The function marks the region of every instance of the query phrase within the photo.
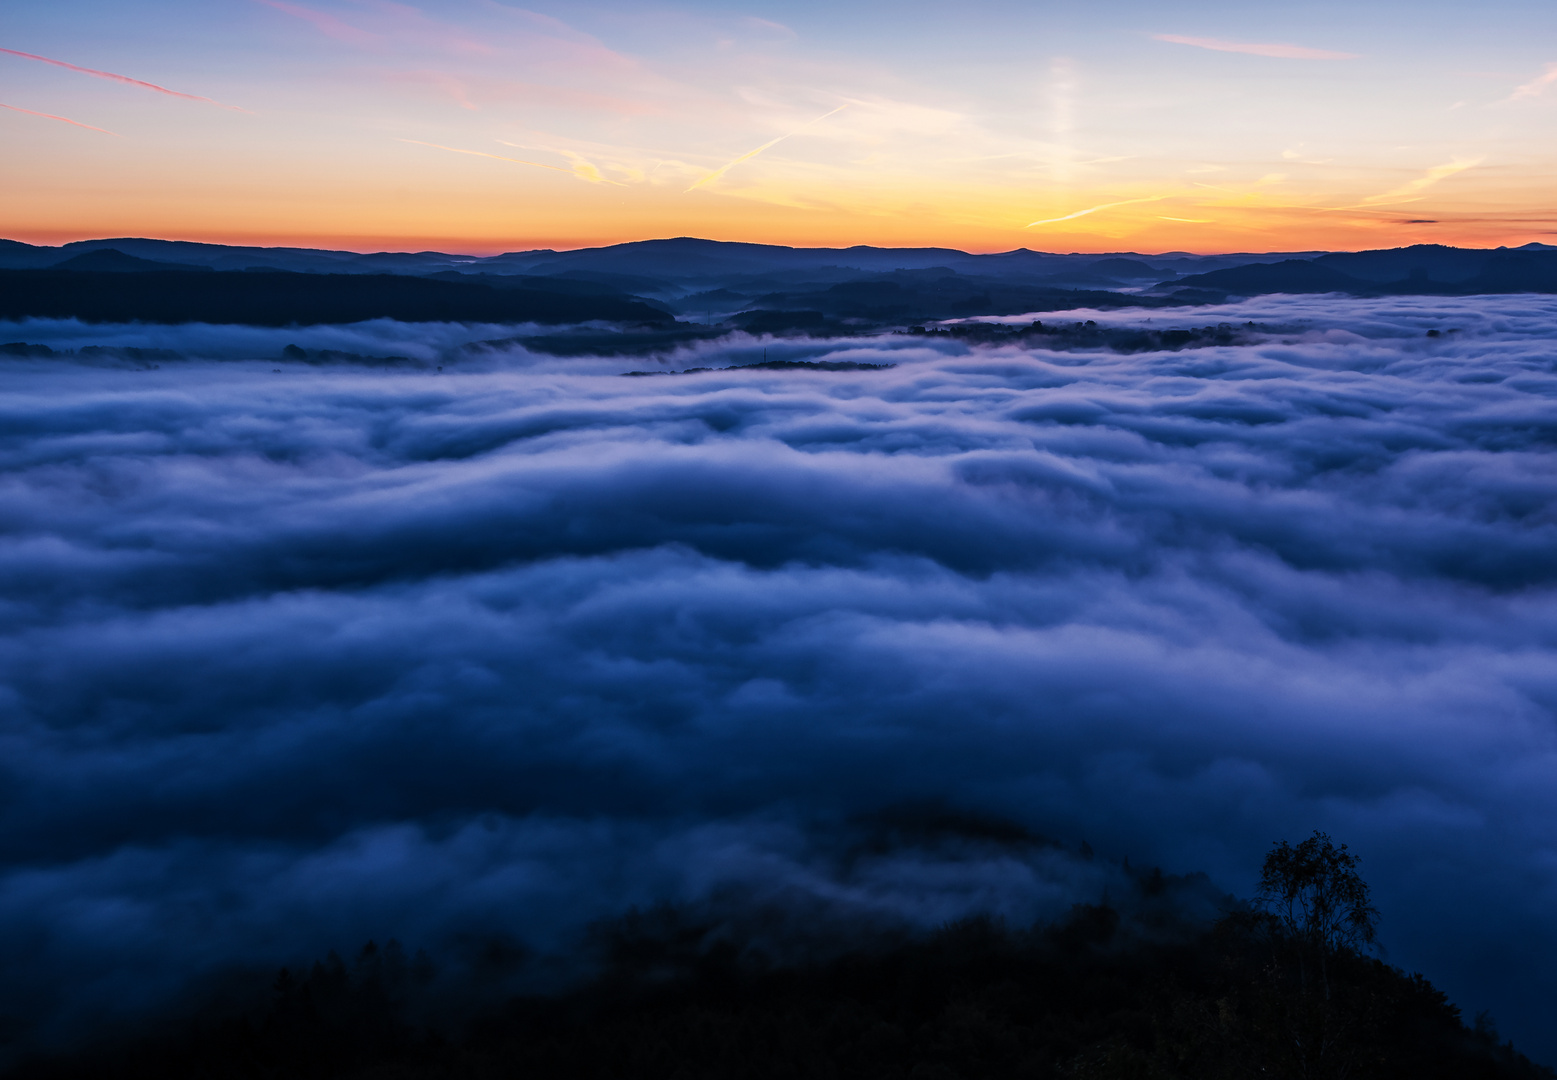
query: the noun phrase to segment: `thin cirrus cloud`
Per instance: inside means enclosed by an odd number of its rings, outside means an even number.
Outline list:
[[[330,14],[280,0],[254,0],[259,3],[309,23],[326,36],[358,46],[372,46],[380,44],[382,40],[379,35],[357,28]]]
[[[1359,58],[1360,54],[1316,49],[1285,43],[1248,43],[1228,41],[1221,39],[1169,34],[1152,34],[1155,40],[1210,50],[1285,59],[1322,60],[1346,60]]]
[[[493,103],[520,99],[530,104],[630,115],[654,114],[661,106],[645,99],[675,86],[648,73],[642,65],[553,18],[494,5],[530,24],[518,29],[497,29],[483,38],[465,27],[437,21],[410,7],[391,3],[360,4],[360,17],[351,22],[327,11],[283,0],[253,0],[307,24],[325,37],[369,52],[407,56],[428,51],[457,55],[465,66],[455,75],[421,68],[388,74],[390,81],[433,85],[466,109],[476,109],[478,100]],[[507,76],[516,69],[535,77],[553,76],[550,82],[518,81]],[[502,54],[509,60],[501,69],[482,70],[479,63]],[[622,92],[613,94],[600,91],[611,86]]]
[[[444,95],[454,100],[461,108],[471,111],[478,111],[480,107],[471,100],[468,85],[461,79],[435,71],[422,71],[390,75],[392,81],[415,83],[423,83],[434,87]]]
[[[590,183],[618,184],[601,175],[596,167],[580,159],[575,160],[574,167],[568,168],[483,152],[459,148],[412,139],[403,138],[398,140],[405,143],[433,148],[455,153],[482,157],[500,161],[527,165],[569,174]],[[572,158],[578,157],[570,154]]]
[[[846,103],[794,130],[771,140],[754,149],[743,154],[714,170],[692,184],[685,192],[689,192],[703,187],[717,180],[736,166],[754,158],[778,143],[803,132],[815,124],[830,117],[848,107]]]
[[[1428,169],[1422,176],[1389,191],[1363,199],[1361,205],[1368,206],[1382,204],[1415,201],[1421,197],[1420,193],[1443,180],[1479,165],[1485,158],[1457,159]]]
[[[254,0],[259,3],[308,23],[325,36],[363,48],[380,49],[392,44],[410,42],[469,57],[494,55],[498,51],[491,43],[460,27],[433,19],[411,6],[395,3],[358,3],[363,18],[373,29],[364,29],[328,12],[282,0]]]
[[[1505,101],[1514,101],[1541,96],[1552,84],[1557,83],[1557,62],[1548,65],[1544,73],[1516,88]]]
[[[626,94],[613,94],[559,85],[480,76],[456,77],[439,71],[421,70],[387,75],[390,81],[405,84],[419,84],[434,88],[441,98],[452,99],[463,109],[474,110],[490,106],[521,105],[622,117],[655,115],[664,111],[658,102]]]
[[[1166,195],[1160,195],[1143,198],[1117,201],[1098,205],[1058,217],[1030,222],[1023,228],[1029,228],[1073,220],[1116,207],[1159,201],[1171,197]]]
[[[617,181],[609,179],[602,174],[599,167],[578,153],[572,150],[538,146],[528,146],[503,140],[496,140],[504,145],[527,150],[541,150],[557,154],[567,159],[572,164],[571,173],[576,177],[591,183],[601,183],[619,186],[627,186]]]
[[[0,53],[37,61],[91,76],[149,90],[169,96],[212,104],[236,111],[245,111],[241,107],[224,104],[208,97],[176,91],[153,83],[106,71],[85,67],[35,54],[0,47]]]
[[[61,116],[0,103],[0,107],[11,111],[53,120],[81,128],[119,137],[117,133],[93,125],[87,124]]]

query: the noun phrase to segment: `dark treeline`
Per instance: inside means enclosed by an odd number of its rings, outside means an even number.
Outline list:
[[[428,321],[563,324],[598,320],[655,325],[673,323],[672,315],[628,295],[523,286],[498,288],[488,283],[385,274],[364,275],[269,272],[153,271],[130,273],[61,270],[0,270],[0,318],[77,318],[87,322],[205,323],[274,326],[349,323],[384,317],[410,322]]]
[[[631,371],[623,373],[625,377],[644,377],[666,375],[689,375],[714,372],[749,371],[805,371],[838,372],[879,371],[889,370],[897,365],[891,364],[878,364],[849,361],[821,361],[766,360],[758,362],[730,365],[718,368],[698,367],[681,370]]]
[[[1502,1043],[1485,1017],[1472,1025],[1422,976],[1401,971],[1368,954],[1373,916],[1353,858],[1318,835],[1295,848],[1281,844],[1267,862],[1260,906],[1238,905],[1213,925],[1194,927],[1171,912],[1176,880],[1155,871],[1132,874],[1139,896],[1120,898],[1128,914],[1107,903],[1076,905],[1060,923],[1016,930],[984,918],[961,921],[923,938],[860,946],[824,960],[784,965],[762,960],[715,925],[669,909],[631,915],[598,931],[601,973],[587,984],[561,996],[516,998],[461,1019],[435,1003],[436,968],[425,956],[369,943],[350,965],[333,954],[306,972],[281,971],[264,1006],[243,1017],[197,1022],[131,1046],[23,1065],[15,1073],[25,1080],[181,1080],[185,1078],[567,1078],[571,1080],[726,1080],[733,1077],[964,1080],[1007,1078],[1383,1080],[1551,1080],[1554,1074]]]
[[[1160,298],[1095,289],[1062,288],[1022,281],[960,274],[943,267],[917,271],[897,271],[831,284],[774,291],[753,298],[752,309],[732,315],[728,323],[752,333],[836,333],[850,326],[901,324],[905,321],[937,320],[990,315],[1010,315],[1085,307],[1097,309],[1163,306],[1167,301]]]
[[[188,359],[185,355],[174,350],[116,345],[107,346],[91,345],[76,349],[54,349],[48,345],[22,342],[0,343],[0,358],[77,360],[92,363],[125,363],[142,368],[158,367],[160,363]],[[287,345],[279,352],[279,359],[290,362],[301,362],[316,366],[339,364],[376,367],[428,367],[433,365],[402,355],[367,355],[339,350],[306,350],[296,345]]]
[[[1175,297],[1188,302],[1214,302],[1228,295],[1255,295],[1269,293],[1342,293],[1361,296],[1412,295],[1461,296],[1504,293],[1557,293],[1557,252],[1549,250],[1469,250],[1423,245],[1389,251],[1328,254],[1315,259],[1244,265],[1186,277],[1172,283]]]
[[[1008,324],[969,322],[930,327],[912,326],[905,333],[939,339],[951,339],[979,345],[1011,344],[1055,350],[1104,350],[1121,353],[1197,348],[1253,343],[1272,331],[1269,327],[1251,322],[1236,325],[1225,322],[1202,327],[1172,328],[1100,326],[1095,320],[1074,322],[1038,320],[1028,324]]]

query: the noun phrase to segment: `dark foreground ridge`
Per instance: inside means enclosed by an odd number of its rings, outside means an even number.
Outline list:
[[[789,969],[755,967],[729,944],[701,947],[709,927],[682,924],[665,912],[610,927],[611,968],[592,984],[560,998],[518,998],[458,1031],[417,1023],[412,1017],[426,958],[408,959],[397,945],[366,945],[350,966],[333,954],[308,972],[276,976],[270,1005],[251,1018],[193,1025],[189,1031],[82,1060],[32,1064],[17,1071],[18,1080],[181,1080],[195,1078],[535,1077],[562,1080],[728,1080],[739,1077],[968,1078],[1117,1078],[1352,1077],[1397,1080],[1550,1079],[1552,1075],[1501,1042],[1487,1020],[1470,1027],[1430,982],[1351,952],[1333,964],[1329,1000],[1304,995],[1295,964],[1282,962],[1256,924],[1234,918],[1187,942],[1118,947],[1119,913],[1106,906],[1080,906],[1062,924],[1016,932],[984,919],[958,923],[916,943]]]
[[[1205,880],[1129,870],[1133,894],[1111,904],[1076,904],[1064,921],[1017,930],[985,918],[963,920],[918,939],[865,938],[866,944],[805,962],[778,963],[754,938],[742,942],[725,924],[669,908],[630,915],[599,929],[594,942],[602,961],[600,975],[565,995],[519,997],[459,1017],[428,994],[438,969],[424,953],[409,958],[397,943],[365,945],[350,966],[333,953],[306,972],[280,971],[264,1003],[241,1015],[205,1018],[132,1044],[22,1065],[14,1074],[22,1080],[184,1080],[188,1078],[525,1078],[568,1080],[711,1080],[826,1077],[893,1080],[1004,1078],[1382,1080],[1552,1080],[1554,1074],[1500,1041],[1488,1017],[1466,1026],[1457,1008],[1426,980],[1368,955],[1375,916],[1352,855],[1319,833],[1295,847],[1282,842],[1268,856],[1256,905],[1231,903],[1212,926],[1190,920],[1177,900]],[[493,944],[487,977],[522,960],[522,950]]]

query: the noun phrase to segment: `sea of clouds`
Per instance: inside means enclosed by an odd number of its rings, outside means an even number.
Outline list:
[[[393,936],[448,963],[497,939],[539,958],[566,956],[593,922],[659,902],[802,913],[795,925],[927,927],[977,911],[1029,922],[1118,888],[1118,860],[1209,873],[1216,886],[1248,896],[1269,844],[1325,829],[1362,856],[1391,962],[1424,971],[1469,1011],[1486,1009],[1532,1054],[1557,1058],[1548,1012],[1557,972],[1557,298],[1272,298],[1210,309],[1041,315],[1153,326],[1256,321],[1269,329],[1256,344],[1124,356],[893,338],[704,345],[663,360],[542,357],[518,347],[462,348],[515,330],[378,323],[296,330],[8,323],[0,340],[175,350],[184,360],[0,359],[0,967],[0,1014],[15,1045],[58,1042],[173,1001],[221,970],[295,963]],[[887,829],[905,806],[1016,823],[1063,846]],[[746,363],[773,358],[894,363],[885,371],[738,371],[629,379],[621,371]],[[408,371],[276,362],[285,344],[443,363]]]

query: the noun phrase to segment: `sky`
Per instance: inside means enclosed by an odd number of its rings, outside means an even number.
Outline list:
[[[1325,830],[1361,857],[1390,962],[1418,972],[1543,1061],[1557,1059],[1549,1006],[1557,992],[1557,471],[1551,467],[1557,299],[1273,297],[1210,309],[1073,313],[1125,325],[1218,321],[1262,324],[1243,344],[1131,355],[969,345],[910,336],[703,343],[664,359],[532,355],[502,327],[389,323],[291,328],[112,326],[32,319],[5,332],[70,355],[7,359],[0,405],[0,790],[0,1013],[10,1032],[58,1045],[177,1000],[232,966],[263,973],[394,936],[452,974],[494,940],[565,958],[592,921],[661,902],[710,906],[734,924],[779,909],[799,942],[833,927],[925,928],[980,911],[1020,924],[1121,895],[1120,865],[1206,872],[1213,888],[1248,897],[1271,843]],[[908,805],[1014,822],[1063,846],[871,838],[867,823]],[[622,379],[631,367],[718,367],[762,358],[893,363],[887,370],[770,370]],[[410,359],[394,370],[282,360],[288,346]]]
[[[576,247],[678,235],[807,246],[936,245],[970,250],[1195,251],[1358,249],[1427,242],[1491,247],[1557,237],[1553,177],[1557,159],[1557,9],[1539,0],[1324,3],[966,2],[610,3],[522,6],[490,0],[221,0],[22,0],[0,19],[0,236],[39,244],[126,235],[223,242],[482,253],[542,247]]]

